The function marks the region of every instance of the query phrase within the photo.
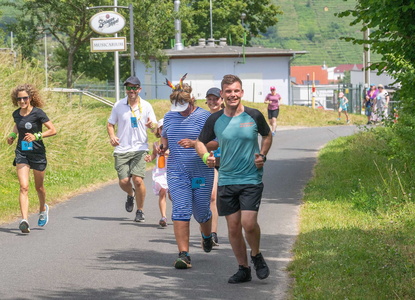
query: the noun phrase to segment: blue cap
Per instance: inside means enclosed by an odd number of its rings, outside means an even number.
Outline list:
[[[209,89],[206,94],[206,98],[209,95],[213,95],[219,98],[221,97],[220,94],[220,89],[215,87],[213,87]]]

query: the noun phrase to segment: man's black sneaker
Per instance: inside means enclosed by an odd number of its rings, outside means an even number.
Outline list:
[[[134,221],[137,222],[145,222],[145,216],[143,211],[141,210],[137,210],[136,212],[136,216]]]
[[[251,268],[249,267],[245,267],[241,265],[239,265],[239,267],[238,271],[234,275],[229,278],[228,283],[233,283],[231,284],[238,283],[248,282],[252,280],[251,273]]]
[[[217,234],[216,232],[212,232],[211,236],[212,235],[213,246],[219,246]]]
[[[254,265],[254,269],[256,270],[256,274],[259,279],[264,279],[268,277],[270,273],[270,271],[261,253],[259,253],[255,256],[251,256],[252,262]]]
[[[179,253],[179,255],[174,264],[174,267],[177,269],[187,269],[192,267],[191,263],[191,259],[187,252],[183,251]]]
[[[202,232],[202,247],[205,252],[211,252],[213,245],[212,235],[210,235],[207,237],[204,236]]]
[[[132,196],[128,195],[127,196],[127,200],[125,204],[125,208],[127,212],[132,212],[134,207],[134,203],[135,189],[133,189],[133,194]]]

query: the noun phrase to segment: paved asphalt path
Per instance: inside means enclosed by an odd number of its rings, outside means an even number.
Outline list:
[[[116,184],[108,185],[95,191],[77,196],[50,209],[50,221],[45,228],[37,228],[37,215],[32,215],[29,219],[32,229],[29,235],[20,234],[17,222],[0,226],[0,299],[256,299],[285,299],[290,279],[285,269],[291,257],[290,250],[297,234],[298,213],[303,188],[310,178],[318,150],[331,139],[355,133],[358,129],[353,126],[332,126],[334,127],[278,130],[266,163],[264,178],[265,188],[259,216],[262,232],[261,249],[271,270],[270,278],[258,281],[253,270],[253,280],[248,283],[233,285],[227,283],[228,278],[237,271],[237,264],[227,239],[226,221],[220,217],[218,231],[220,246],[214,248],[211,253],[204,253],[200,244],[201,239],[197,223],[192,219],[191,226],[190,249],[193,268],[186,270],[175,270],[172,265],[178,254],[170,219],[167,229],[160,229],[158,225],[159,216],[157,199],[151,191],[151,174],[147,172],[147,197],[145,207],[146,223],[133,223],[134,213],[127,213],[124,208],[125,196]],[[167,211],[171,212],[170,202]]]

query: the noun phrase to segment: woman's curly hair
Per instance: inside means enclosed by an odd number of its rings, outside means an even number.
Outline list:
[[[22,84],[13,89],[11,93],[11,97],[13,105],[17,107],[18,106],[18,102],[17,97],[18,97],[18,93],[24,91],[28,94],[30,99],[31,99],[31,105],[35,107],[42,107],[44,103],[43,102],[40,96],[39,92],[36,88],[36,87],[30,84]]]

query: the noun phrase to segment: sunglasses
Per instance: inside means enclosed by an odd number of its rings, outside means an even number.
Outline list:
[[[127,86],[126,89],[128,91],[134,90],[135,91],[139,89],[141,87],[131,86]]]
[[[24,97],[17,97],[17,101],[22,101],[20,100],[26,101],[30,98],[27,96]]]

